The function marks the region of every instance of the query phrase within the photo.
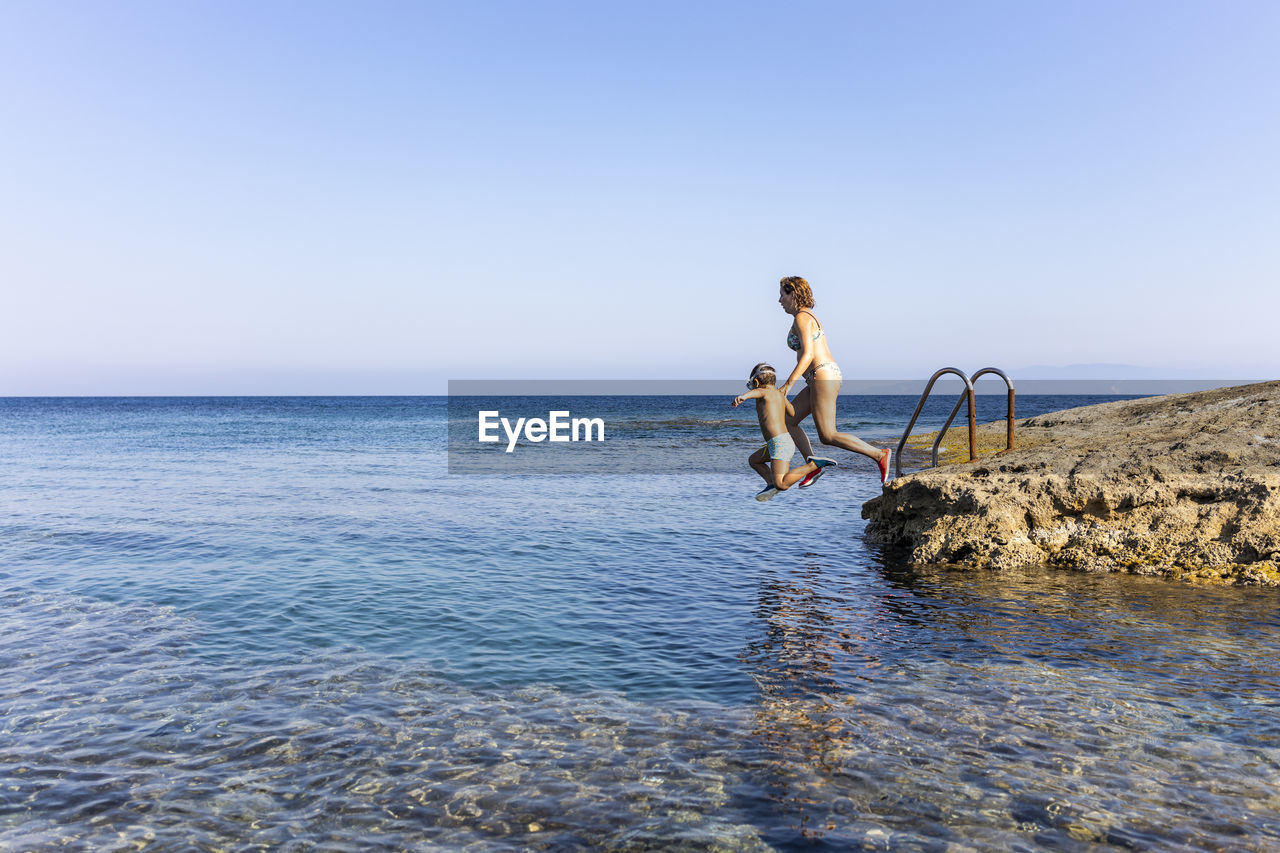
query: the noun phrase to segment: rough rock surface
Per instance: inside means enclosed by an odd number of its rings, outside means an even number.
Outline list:
[[[883,495],[863,505],[869,541],[907,547],[913,563],[953,563],[996,568],[1042,563],[1091,571],[1127,571],[1193,580],[1280,585],[1280,381],[1260,384],[1102,404],[1043,415],[1017,423],[1015,450],[906,475],[886,485]],[[1004,441],[1004,421],[981,427],[982,445]]]

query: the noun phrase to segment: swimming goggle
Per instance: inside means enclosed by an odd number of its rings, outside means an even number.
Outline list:
[[[775,369],[770,365],[766,364],[762,364],[753,371],[746,385],[747,389],[754,389],[756,380],[759,374],[766,371],[776,373]]]

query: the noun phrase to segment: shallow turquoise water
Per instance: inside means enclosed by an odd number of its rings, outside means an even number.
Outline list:
[[[1268,590],[1205,590],[1136,578],[1028,571],[1001,575],[905,568],[861,541],[860,504],[879,490],[869,467],[849,457],[813,489],[756,504],[754,475],[736,463],[754,448],[754,415],[695,400],[680,421],[638,402],[631,418],[700,448],[703,470],[669,474],[475,477],[445,474],[445,409],[440,399],[0,401],[0,843],[17,849],[133,843],[180,846],[524,847],[892,848],[1102,846],[1268,849],[1280,844],[1280,597]],[[843,407],[849,429],[888,440],[915,401],[884,399]],[[665,450],[642,441],[660,471]]]

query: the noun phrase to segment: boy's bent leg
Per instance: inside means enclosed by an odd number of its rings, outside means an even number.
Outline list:
[[[749,457],[749,464],[756,473],[764,479],[767,484],[771,486],[775,484],[772,471],[769,464],[770,460],[769,456],[765,448],[760,448]]]
[[[786,473],[789,464],[785,461],[771,460],[768,467],[769,475],[767,479],[768,485],[755,496],[757,501],[767,501],[779,493],[780,489],[779,485]]]
[[[787,490],[786,479],[790,465],[788,461],[781,461],[775,460],[771,462],[771,471],[773,478],[773,483],[780,491]]]
[[[790,470],[782,478],[777,481],[779,485],[778,488],[783,491],[788,489],[796,483],[802,480],[812,472],[818,470],[818,466],[812,462],[807,462],[806,464]]]

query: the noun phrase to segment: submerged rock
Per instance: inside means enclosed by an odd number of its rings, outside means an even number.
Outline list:
[[[962,464],[946,465],[900,477],[862,507],[869,541],[908,548],[913,563],[954,563],[995,568],[1041,563],[1094,571],[1126,571],[1193,580],[1280,585],[1280,381],[1231,388],[1101,404],[1042,415],[1017,423],[1016,449]],[[980,427],[981,444],[988,444],[1006,428],[1003,421]]]

